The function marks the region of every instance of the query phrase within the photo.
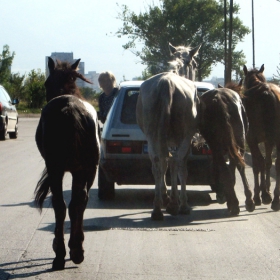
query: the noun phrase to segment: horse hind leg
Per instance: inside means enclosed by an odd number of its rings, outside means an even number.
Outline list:
[[[236,195],[234,188],[235,180],[235,175],[231,173],[231,168],[229,168],[225,162],[222,154],[217,154],[219,155],[215,155],[216,159],[216,161],[214,161],[214,164],[218,164],[219,172],[219,183],[223,186],[224,192],[227,202],[228,212],[229,210],[230,215],[235,216],[239,214],[240,213],[239,202]]]
[[[56,256],[53,262],[52,269],[55,270],[63,270],[65,266],[65,260],[66,252],[64,240],[64,223],[66,215],[66,206],[65,202],[63,198],[62,181],[64,172],[59,173],[57,172],[48,171],[50,179],[52,196],[52,204],[54,209],[56,222],[55,229],[55,237],[53,241],[53,249],[56,255]]]
[[[279,211],[280,209],[279,197],[280,193],[280,142],[277,146],[277,158],[275,163],[276,173],[276,183],[274,191],[274,198],[271,205],[272,210],[277,211]]]
[[[179,164],[178,174],[181,186],[180,199],[180,205],[179,212],[180,214],[189,215],[191,212],[191,208],[188,203],[188,199],[186,189],[186,181],[188,174],[186,162],[186,159],[184,159],[180,161]]]
[[[272,197],[270,191],[270,184],[271,186],[270,179],[270,171],[272,164],[272,156],[273,144],[265,142],[265,151],[266,155],[265,160],[265,185],[262,191],[262,202],[265,204],[270,204],[272,200]]]
[[[240,174],[243,183],[244,189],[244,193],[246,198],[245,203],[246,210],[249,212],[253,212],[255,209],[255,203],[252,197],[252,192],[249,186],[245,172],[245,167],[243,166],[237,165],[238,170]]]
[[[158,156],[154,156],[154,157],[155,158],[151,157],[152,161],[152,169],[155,180],[155,190],[154,207],[151,215],[151,219],[154,220],[162,220],[164,219],[163,214],[161,208],[163,206],[162,191],[165,187],[165,176],[167,168],[167,162],[165,158],[161,158],[161,160]]]
[[[84,239],[83,224],[83,217],[84,213],[88,200],[88,196],[89,188],[91,187],[93,180],[90,179],[91,183],[87,183],[87,176],[86,172],[80,171],[72,172],[73,179],[72,182],[72,194],[71,201],[69,205],[69,215],[71,223],[71,228],[70,239],[68,245],[70,249],[70,259],[76,264],[80,264],[84,259],[84,254],[83,243]]]
[[[179,198],[177,184],[177,179],[178,167],[176,163],[174,158],[170,158],[169,160],[169,164],[171,181],[171,191],[169,201],[166,207],[166,211],[171,215],[178,215],[179,213]]]
[[[261,205],[260,191],[265,189],[264,172],[264,159],[261,153],[257,144],[258,143],[248,141],[248,143],[252,156],[252,166],[254,177],[254,195],[253,199],[255,203],[255,205]],[[261,184],[260,186],[259,179],[259,174],[261,174]]]

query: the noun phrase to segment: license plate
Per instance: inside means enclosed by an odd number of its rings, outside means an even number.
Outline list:
[[[146,154],[148,153],[148,144],[144,144],[143,147],[143,153]]]

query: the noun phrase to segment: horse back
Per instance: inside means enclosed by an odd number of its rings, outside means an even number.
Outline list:
[[[194,133],[197,125],[197,103],[199,103],[194,83],[173,73],[161,73],[147,80],[141,85],[138,99],[136,112],[137,114],[137,121],[139,125],[148,138],[158,142],[160,147],[167,152],[167,146],[179,146],[188,133]]]
[[[65,171],[82,168],[87,166],[97,165],[99,160],[99,142],[97,124],[97,120],[93,118],[94,114],[90,113],[80,99],[71,95],[65,95],[53,99],[43,108],[41,117],[36,132],[36,142],[39,150],[46,162],[47,166],[55,161],[65,167]]]

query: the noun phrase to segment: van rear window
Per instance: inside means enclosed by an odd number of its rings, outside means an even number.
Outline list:
[[[137,124],[136,119],[136,107],[137,99],[139,94],[139,90],[133,90],[129,89],[125,94],[122,108],[121,117],[121,122],[125,124]]]

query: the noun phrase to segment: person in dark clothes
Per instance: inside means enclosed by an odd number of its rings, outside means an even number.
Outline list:
[[[99,98],[99,120],[103,123],[105,123],[107,115],[110,109],[114,99],[118,91],[118,87],[117,86],[115,76],[109,71],[105,71],[107,72],[102,72],[99,76],[98,80],[99,84],[100,87],[103,91]]]

